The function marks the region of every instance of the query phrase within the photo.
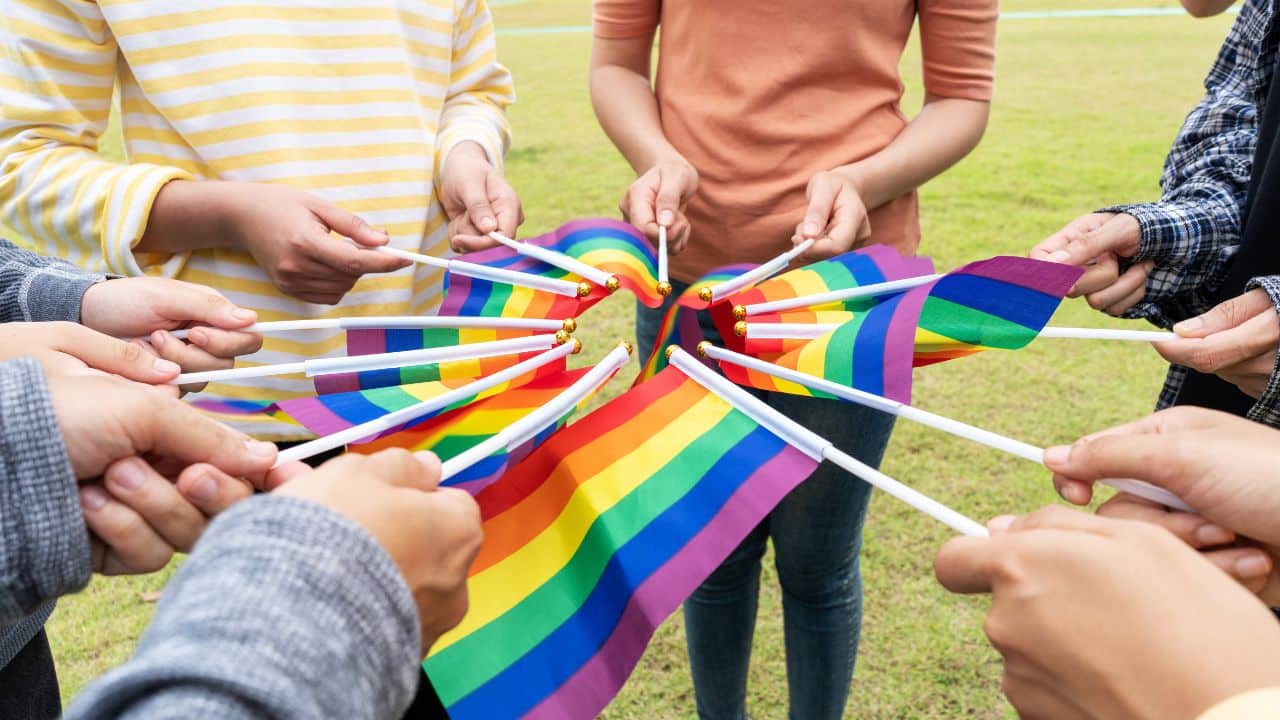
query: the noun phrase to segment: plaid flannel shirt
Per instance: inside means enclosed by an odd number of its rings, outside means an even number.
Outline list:
[[[1135,217],[1142,231],[1139,251],[1124,267],[1149,259],[1155,261],[1143,300],[1123,315],[1128,318],[1143,318],[1164,328],[1209,310],[1240,242],[1241,214],[1249,186],[1260,116],[1269,88],[1276,55],[1276,40],[1271,33],[1274,13],[1273,0],[1246,0],[1205,81],[1206,94],[1188,115],[1166,159],[1161,180],[1162,198],[1155,202],[1112,206],[1099,212],[1121,212]],[[1249,414],[1251,419],[1280,427],[1280,373],[1274,373],[1268,389]],[[1166,408],[1175,401],[1188,372],[1184,367],[1172,366],[1157,406]],[[1266,289],[1280,313],[1280,276],[1253,279],[1249,287]]]

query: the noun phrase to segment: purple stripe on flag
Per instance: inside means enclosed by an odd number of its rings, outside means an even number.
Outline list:
[[[948,275],[967,274],[992,279],[1028,288],[1058,297],[1065,296],[1083,273],[1083,269],[1067,265],[1012,256],[999,256],[994,258],[969,264],[950,273]]]
[[[912,370],[915,348],[915,335],[924,304],[937,280],[908,291],[897,300],[884,340],[883,370],[884,374],[883,393],[886,398],[909,404],[911,400]]]
[[[386,353],[386,329],[353,329],[347,331],[347,354],[351,356],[377,354]]]
[[[362,389],[358,373],[336,373],[332,374],[313,376],[313,383],[317,393],[323,395],[358,391]],[[369,354],[367,353],[351,353],[355,354]]]
[[[594,717],[610,702],[625,683],[642,655],[654,631],[723,561],[742,539],[780,500],[813,471],[817,463],[793,447],[787,447],[744,481],[711,521],[676,554],[641,583],[632,596],[611,635],[591,659],[559,688],[524,717],[550,720]]]
[[[278,402],[274,407],[285,413],[313,433],[319,436],[325,436],[352,427],[351,423],[330,411],[323,402],[316,398],[299,398]]]

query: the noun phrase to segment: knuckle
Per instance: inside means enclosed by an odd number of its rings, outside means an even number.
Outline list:
[[[1192,351],[1188,358],[1188,362],[1191,367],[1203,373],[1211,374],[1217,371],[1222,365],[1222,360],[1219,352],[1211,348],[1203,347],[1199,347]]]

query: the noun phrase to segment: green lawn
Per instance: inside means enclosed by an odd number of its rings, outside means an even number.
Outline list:
[[[924,246],[942,268],[1001,253],[1020,254],[1075,215],[1107,203],[1153,198],[1164,153],[1184,114],[1200,95],[1200,83],[1230,22],[1229,18],[1141,17],[1007,21],[1000,29],[997,97],[986,139],[970,159],[922,191]],[[862,651],[847,716],[863,718],[1003,717],[1012,713],[999,694],[999,660],[980,635],[984,600],[952,597],[935,585],[930,568],[934,551],[950,534],[936,523],[879,494],[873,501],[863,560],[866,598]],[[1159,387],[1164,366],[1155,354],[1142,346],[1046,340],[1018,353],[989,353],[916,372],[916,401],[919,406],[1038,444],[1061,442],[1149,411]],[[517,137],[509,159],[509,175],[524,197],[529,231],[551,228],[572,217],[611,214],[631,175],[595,124],[585,89],[588,34],[508,34],[500,38],[500,55],[514,71],[521,100],[511,113]],[[1056,499],[1043,469],[923,428],[899,425],[885,463],[886,472],[975,517],[1031,510]],[[96,579],[85,593],[63,601],[49,628],[68,698],[90,679],[126,658],[152,610],[142,595],[162,588],[168,573],[140,579]],[[628,686],[607,713],[610,718],[690,718],[691,692],[678,615],[664,626]],[[778,591],[767,575],[756,637],[750,700],[755,718],[785,718],[786,696]],[[586,0],[504,2],[495,8],[500,28],[586,25],[590,14]],[[593,311],[581,324],[589,361],[630,335],[631,307],[618,298]],[[1170,1],[1006,0],[1004,10],[1174,6]],[[913,43],[902,66],[908,87],[907,109],[919,106],[919,50]],[[1061,310],[1059,324],[1112,325],[1077,301]],[[624,375],[610,389],[615,394],[630,380]]]

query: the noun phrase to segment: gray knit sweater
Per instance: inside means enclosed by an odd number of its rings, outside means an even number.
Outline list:
[[[61,261],[22,250],[0,239],[0,322],[79,321],[82,297],[89,286],[103,279],[104,275],[85,272]],[[41,629],[54,606],[53,600],[49,600],[18,621],[0,623],[0,667],[4,667]],[[0,472],[8,483],[10,477],[21,477],[31,481],[33,469],[9,465],[17,455],[8,452],[10,443],[5,439],[6,452],[0,460],[4,465]],[[1,432],[24,421],[24,408],[6,406],[0,409]],[[13,507],[7,494],[0,497],[0,518],[5,524],[6,542]],[[37,477],[35,483],[25,483],[34,493],[38,490],[41,479]]]
[[[68,718],[398,718],[411,702],[419,674],[419,625],[413,597],[393,561],[366,531],[331,510],[299,499],[262,495],[238,504],[213,522],[166,590],[132,660],[92,684],[72,705]],[[55,597],[83,588],[91,572],[87,532],[79,504],[77,486],[39,365],[29,358],[0,363],[0,627],[21,626]],[[22,265],[9,246],[0,243],[0,320],[28,320],[78,317],[79,297],[99,277],[80,275],[56,265]],[[44,284],[56,277],[63,285]]]

